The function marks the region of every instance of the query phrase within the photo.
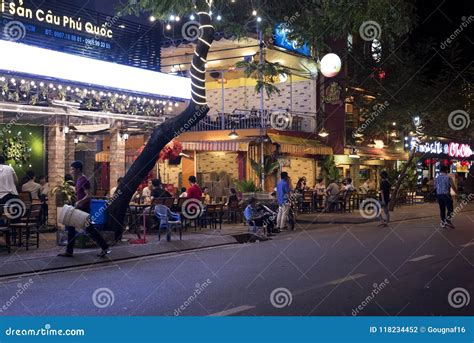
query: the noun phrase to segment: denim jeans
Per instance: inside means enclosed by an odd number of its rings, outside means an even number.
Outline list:
[[[453,200],[450,194],[438,194],[437,197],[438,205],[439,203],[441,221],[444,223],[446,222],[450,223],[452,218],[453,210]],[[447,214],[446,212],[447,209]]]
[[[379,217],[378,215],[379,220],[384,221],[388,224],[390,220],[390,216],[389,203],[387,203],[381,202],[380,205],[381,207]],[[382,210],[385,216],[385,220],[384,217],[382,214]]]

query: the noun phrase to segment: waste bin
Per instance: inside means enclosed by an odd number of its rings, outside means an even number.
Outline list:
[[[92,199],[90,208],[91,224],[94,225],[98,226],[102,226],[106,223],[107,219],[106,213],[107,207],[107,201],[105,200]]]

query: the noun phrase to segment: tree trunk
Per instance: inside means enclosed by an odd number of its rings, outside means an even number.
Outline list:
[[[116,191],[116,195],[107,208],[108,215],[107,228],[116,232],[116,239],[119,239],[124,229],[124,221],[129,204],[134,194],[142,181],[154,167],[156,163],[160,152],[172,139],[177,137],[194,126],[207,115],[209,108],[206,101],[205,80],[205,65],[207,56],[211,45],[214,39],[214,31],[209,14],[205,12],[199,12],[199,18],[201,33],[200,37],[197,42],[190,72],[192,85],[192,99],[187,107],[182,113],[175,117],[167,120],[155,128],[143,150],[126,174]]]
[[[394,211],[399,190],[404,179],[406,177],[407,171],[414,159],[416,152],[416,147],[417,146],[413,147],[411,151],[407,162],[402,169],[402,170],[392,192],[390,197],[391,201],[389,203],[389,209],[390,211]]]

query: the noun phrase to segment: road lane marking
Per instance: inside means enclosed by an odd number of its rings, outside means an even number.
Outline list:
[[[367,274],[355,274],[343,278],[331,281],[325,284],[326,285],[336,285],[344,283],[350,281],[367,276]]]
[[[255,306],[243,305],[238,307],[229,309],[223,311],[208,315],[209,316],[228,316],[242,312],[255,308]]]
[[[434,256],[435,255],[425,255],[418,257],[408,260],[410,262],[416,262],[430,258]]]
[[[464,248],[465,248],[469,246],[474,246],[474,241],[472,241],[466,244],[460,246]]]

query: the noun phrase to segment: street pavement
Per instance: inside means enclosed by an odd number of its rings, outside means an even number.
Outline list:
[[[62,271],[54,271],[0,279],[0,315],[98,315],[103,316],[178,315],[195,316],[258,315],[331,315],[342,316],[365,315],[473,315],[474,275],[474,211],[458,214],[455,218],[456,230],[440,229],[438,217],[394,222],[387,228],[381,228],[375,223],[327,225],[312,231],[312,224],[300,224],[295,232],[285,232],[266,242],[228,245],[185,252],[146,257],[83,267]]]

